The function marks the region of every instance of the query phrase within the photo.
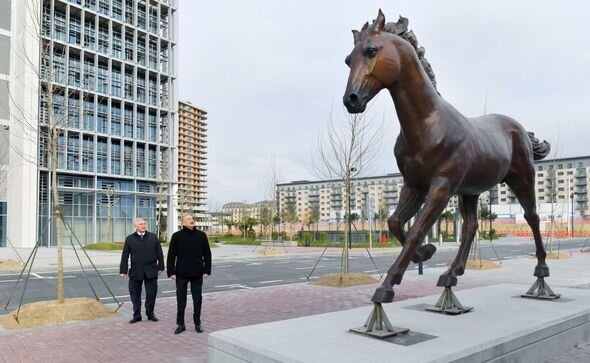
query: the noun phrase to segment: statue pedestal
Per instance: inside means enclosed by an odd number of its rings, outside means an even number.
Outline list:
[[[455,292],[459,299],[475,309],[468,314],[453,316],[429,312],[424,309],[435,303],[440,296],[436,295],[382,305],[392,324],[409,328],[410,333],[383,339],[376,339],[348,331],[365,321],[373,306],[369,301],[366,307],[214,332],[209,335],[208,348],[209,362],[355,362],[478,362],[499,359],[514,361],[544,361],[557,356],[590,336],[590,289],[559,288],[562,298],[554,300],[536,300],[519,297],[530,286],[511,284],[501,284]]]

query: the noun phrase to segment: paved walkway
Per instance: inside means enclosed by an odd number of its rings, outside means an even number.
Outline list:
[[[288,285],[210,293],[204,295],[203,314],[204,334],[197,334],[190,323],[191,303],[187,308],[187,331],[179,335],[174,335],[175,321],[175,298],[159,298],[156,303],[156,312],[160,322],[143,321],[132,326],[127,323],[131,316],[131,305],[127,302],[121,309],[121,316],[89,322],[74,323],[67,325],[17,331],[0,331],[0,362],[206,362],[207,333],[219,330],[358,307],[367,305],[376,285],[345,288],[329,288],[303,283]],[[482,271],[468,270],[465,276],[460,279],[458,290],[504,282],[532,284],[535,259],[504,260],[500,269]],[[552,276],[546,280],[557,293],[560,286],[590,288],[590,275],[587,268],[590,264],[590,254],[576,252],[569,254],[572,258],[548,261]],[[440,294],[441,290],[435,286],[438,276],[445,270],[441,268],[429,268],[424,271],[424,275],[418,275],[416,271],[408,271],[401,286],[396,287],[396,300]],[[590,361],[590,343],[571,349],[558,363]]]

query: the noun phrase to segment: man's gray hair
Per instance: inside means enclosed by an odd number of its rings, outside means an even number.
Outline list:
[[[141,218],[136,218],[134,221],[134,225],[136,226],[141,222],[145,222],[145,219]]]

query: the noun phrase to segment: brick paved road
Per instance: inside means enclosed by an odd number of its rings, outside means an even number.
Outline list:
[[[206,334],[196,334],[191,322],[187,327],[187,331],[179,335],[174,335],[175,321],[175,298],[159,299],[155,305],[160,322],[143,321],[133,325],[126,323],[131,315],[131,304],[125,304],[121,310],[122,316],[103,320],[15,332],[11,331],[0,331],[0,362],[164,362],[205,362],[207,353],[207,332],[248,325],[353,308],[370,304],[370,297],[377,285],[369,285],[347,288],[334,288],[314,286],[307,283],[253,289],[211,293],[204,295],[203,322]],[[403,286],[396,290],[396,300],[439,293],[434,276],[421,276],[406,276]],[[187,324],[190,320],[192,310],[190,300],[187,309]],[[463,284],[462,288],[474,287]]]
[[[207,355],[207,333],[224,329],[359,307],[367,305],[376,285],[369,285],[347,288],[332,288],[315,286],[303,283],[259,288],[209,293],[204,296],[203,323],[206,333],[197,335],[192,324],[187,326],[187,331],[179,335],[174,335],[175,321],[175,298],[159,298],[156,304],[156,313],[161,320],[156,323],[146,320],[131,326],[127,322],[131,316],[131,304],[125,304],[119,317],[69,325],[19,331],[0,331],[0,362],[180,362],[205,362]],[[460,283],[456,290],[502,282],[501,275],[513,282],[517,277],[517,267],[523,265],[527,281],[532,279],[531,272],[532,260],[516,261],[505,261],[503,268],[493,273],[486,271],[471,271]],[[421,277],[414,271],[408,271],[401,286],[396,287],[396,301],[416,297],[441,294],[441,289],[435,286],[441,269],[428,269]],[[588,262],[590,257],[578,255],[571,259],[552,263],[558,273],[551,279],[556,285],[569,286],[580,286]],[[590,344],[584,344],[572,349],[556,362],[562,363],[590,361]],[[190,301],[187,308],[187,324],[192,313]],[[571,281],[568,276],[578,277]],[[394,323],[396,317],[389,317]]]

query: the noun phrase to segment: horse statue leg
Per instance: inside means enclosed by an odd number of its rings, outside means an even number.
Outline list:
[[[415,215],[423,203],[425,198],[425,194],[404,184],[400,192],[399,203],[394,212],[388,220],[387,222],[390,231],[400,242],[402,246],[404,245],[406,238],[403,228],[404,224],[413,216]],[[437,249],[433,244],[428,244],[425,246],[421,246],[419,250],[414,253],[412,257],[412,262],[416,263],[430,259]]]
[[[387,276],[381,286],[377,288],[371,300],[376,303],[387,303],[393,301],[394,293],[392,287],[395,284],[400,284],[404,274],[412,258],[420,243],[424,238],[428,230],[435,222],[446,206],[451,195],[451,189],[447,178],[439,177],[432,181],[426,200],[423,212],[418,218],[408,233],[403,246],[402,251],[388,271]]]
[[[524,210],[524,216],[532,231],[534,236],[536,251],[536,256],[538,261],[534,271],[534,276],[537,277],[537,281],[526,294],[521,295],[524,297],[529,297],[547,299],[555,299],[561,295],[554,293],[544,281],[544,277],[549,277],[549,269],[546,263],[546,252],[543,244],[539,226],[540,220],[536,210],[534,185],[535,173],[533,166],[526,163],[517,169],[513,168],[510,173],[506,178],[506,182],[518,199]]]
[[[474,195],[472,196],[461,196],[459,199],[459,207],[461,215],[464,221],[462,229],[461,242],[456,256],[454,260],[447,271],[440,276],[438,281],[437,286],[448,287],[457,286],[457,276],[463,275],[465,270],[465,266],[469,255],[470,249],[478,227],[477,216],[477,207],[479,195]]]

